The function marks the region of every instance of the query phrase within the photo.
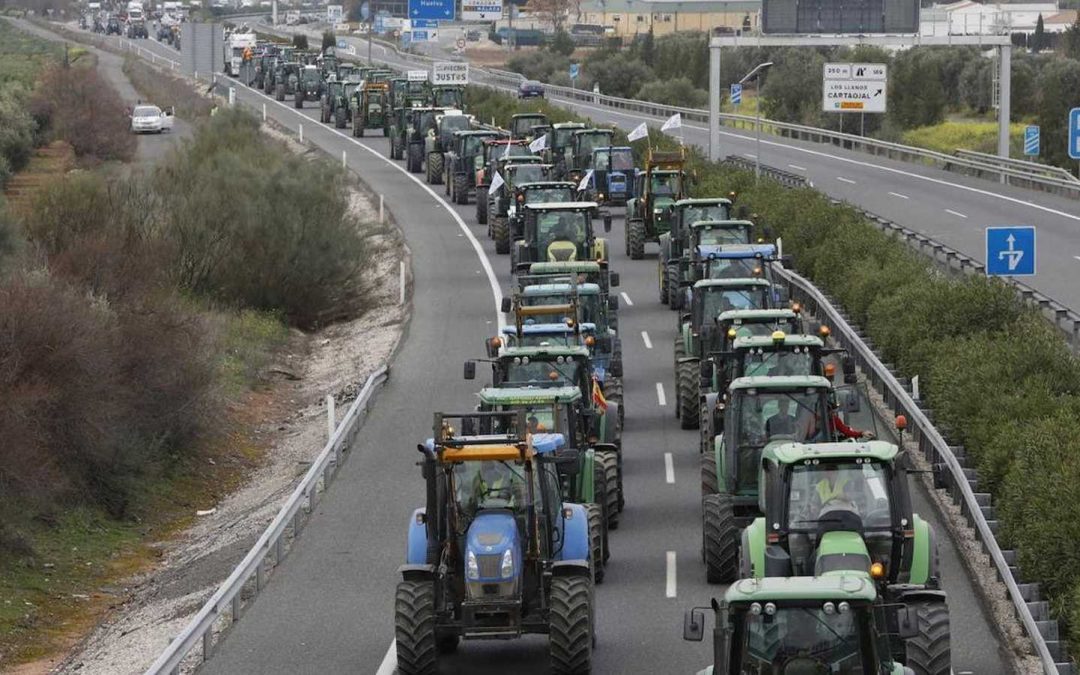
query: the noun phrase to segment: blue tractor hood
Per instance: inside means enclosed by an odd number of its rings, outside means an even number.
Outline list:
[[[514,514],[510,511],[501,509],[488,512],[481,512],[472,521],[467,532],[465,545],[467,558],[470,554],[476,558],[479,576],[475,578],[467,576],[467,581],[484,583],[507,581],[519,576],[522,564],[521,545],[520,536]],[[511,551],[513,564],[510,574],[503,576],[503,562],[507,550]]]

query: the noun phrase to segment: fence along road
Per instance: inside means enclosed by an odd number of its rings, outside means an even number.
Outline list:
[[[487,276],[450,212],[399,171],[360,146],[372,148],[384,156],[388,142],[376,136],[357,142],[317,122],[316,108],[296,111],[240,86],[237,99],[259,110],[266,102],[268,114],[292,130],[303,119],[304,137],[337,158],[346,150],[350,167],[386,198],[407,235],[415,262],[415,314],[386,386],[360,435],[356,453],[342,468],[294,552],[205,669],[210,673],[377,672],[392,638],[392,595],[404,549],[405,525],[413,507],[422,501],[422,484],[415,463],[415,441],[430,435],[431,411],[470,405],[485,373],[472,383],[460,379],[462,360],[483,355],[481,340],[497,327]],[[605,583],[599,587],[597,673],[693,672],[709,660],[709,646],[681,642],[682,610],[722,593],[722,587],[706,586],[700,556],[700,519],[697,432],[680,430],[672,412],[671,365],[672,312],[657,304],[653,261],[629,262],[623,255],[622,228],[617,219],[611,239],[615,267],[623,278],[621,318],[625,353],[627,421],[625,456],[627,511],[611,540],[613,554]],[[955,617],[954,658],[958,672],[1004,673],[998,642],[949,540],[942,534],[943,574]],[[502,673],[509,662],[521,673],[547,673],[544,638],[505,643],[468,643],[446,665],[445,672]],[[483,228],[472,224],[472,206],[452,210],[480,241],[503,289],[509,286],[508,257],[495,255]],[[675,598],[667,598],[668,552],[675,552]],[[665,453],[671,453],[673,483],[667,483]],[[935,521],[930,507],[921,499],[915,508]],[[657,384],[666,389],[667,405],[659,405]],[[165,47],[149,41],[145,48],[166,51]],[[651,334],[651,348],[638,336]]]

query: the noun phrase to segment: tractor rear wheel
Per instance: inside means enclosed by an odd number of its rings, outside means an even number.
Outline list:
[[[487,201],[488,191],[487,187],[478,187],[476,189],[476,217],[478,224],[487,225],[488,207]]]
[[[589,579],[584,576],[562,576],[551,579],[549,605],[549,652],[552,672],[557,675],[582,675],[591,671],[593,632],[592,622],[593,612],[592,604],[593,592]]]
[[[304,96],[303,92],[297,91],[294,95],[294,107],[297,109],[303,109]]]
[[[275,91],[275,99],[280,102],[285,100],[285,88],[283,84],[277,84]]]
[[[731,495],[723,492],[703,497],[703,544],[708,583],[713,584],[734,582],[737,571],[737,532]]]
[[[658,276],[659,298],[661,304],[668,304],[669,300],[669,288],[667,276],[667,265],[662,261],[658,263]],[[661,259],[663,256],[661,252]]]
[[[907,640],[905,645],[907,659],[905,665],[913,670],[918,675],[946,675],[951,672],[951,635],[948,609],[944,602],[925,602],[915,601],[915,606],[919,632],[916,636]]]
[[[436,185],[443,182],[444,164],[444,157],[443,153],[433,152],[428,154],[427,159],[428,183]]]
[[[468,201],[468,193],[467,178],[465,174],[461,173],[459,174],[455,174],[453,180],[454,185],[452,191],[455,203],[462,205],[467,205]]]
[[[396,134],[392,134],[390,137],[390,155],[391,159],[401,159],[401,153],[400,146],[398,142],[398,138]]]
[[[342,108],[339,107],[335,112],[334,120],[335,122],[335,128],[342,129],[346,128],[347,121],[346,116],[346,111]]]
[[[680,362],[678,384],[679,389],[678,398],[680,425],[681,429],[693,429],[698,428],[700,422],[698,418],[699,412],[700,366],[697,360]]]
[[[719,492],[719,478],[718,480],[716,457],[715,452],[709,451],[702,454],[701,459],[701,485],[703,498]]]
[[[495,216],[492,221],[492,233],[495,244],[495,251],[499,254],[509,254],[510,250],[510,238],[509,225],[507,219],[501,216]]]
[[[677,264],[672,265],[668,265],[666,269],[669,307],[675,311],[681,308],[683,298],[679,284],[679,269]]]
[[[645,230],[643,220],[635,219],[628,222],[628,240],[627,244],[628,248],[627,252],[631,259],[638,260],[643,258],[644,254],[645,234]]]
[[[434,583],[430,581],[415,581],[405,580],[398,583],[395,598],[395,631],[398,672],[404,675],[432,675],[438,672],[437,659],[437,644],[435,632],[435,598]]]
[[[410,173],[421,173],[423,166],[423,147],[415,143],[409,143],[407,151],[407,168]]]
[[[604,575],[604,567],[603,560],[604,556],[603,535],[603,516],[600,505],[594,503],[585,505],[589,526],[590,549],[593,560],[594,583],[599,584],[603,583]]]
[[[606,488],[606,503],[607,525],[608,529],[613,530],[618,528],[620,511],[619,498],[622,488],[618,468],[618,457],[616,451],[602,451],[596,453],[597,460],[604,473]]]
[[[599,562],[605,564],[610,557],[609,540],[609,530],[607,524],[607,506],[606,493],[608,489],[608,485],[603,468],[594,456],[593,466],[594,484],[594,496],[593,503],[599,507],[600,523],[600,531],[602,542],[602,557]]]

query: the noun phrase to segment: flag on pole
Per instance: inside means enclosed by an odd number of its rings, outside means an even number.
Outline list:
[[[589,169],[580,182],[578,186],[578,191],[583,191],[587,189],[591,183],[593,176],[593,169]]]
[[[530,143],[528,147],[534,153],[538,153],[542,151],[547,148],[546,139],[546,134],[540,136],[535,140]]]
[[[662,126],[660,131],[667,131],[671,129],[676,129],[681,128],[681,113],[674,113]]]
[[[645,122],[643,122],[629,133],[627,137],[629,141],[634,141],[648,136],[648,130]]]
[[[608,407],[607,402],[597,377],[593,374],[592,379],[592,399],[595,405],[604,412],[606,412]]]
[[[502,158],[508,158],[510,155],[510,143],[507,143],[504,147],[504,151],[502,155]],[[512,143],[512,138],[511,141]]]
[[[493,192],[497,191],[500,187],[504,185],[505,183],[499,172],[495,172],[489,187],[489,192]]]

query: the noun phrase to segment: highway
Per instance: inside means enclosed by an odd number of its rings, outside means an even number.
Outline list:
[[[483,368],[474,383],[462,380],[462,361],[483,355],[482,340],[498,329],[498,294],[510,284],[508,257],[496,255],[484,229],[473,222],[474,206],[455,207],[443,199],[442,185],[430,189],[386,156],[388,143],[380,138],[355,139],[318,122],[315,106],[299,111],[237,84],[237,99],[293,130],[302,122],[305,139],[324,149],[336,162],[345,150],[349,167],[386,200],[412,249],[415,284],[412,320],[393,363],[390,381],[381,393],[352,453],[302,535],[302,541],[204,669],[209,673],[391,673],[388,651],[393,637],[392,608],[397,566],[403,562],[407,519],[424,498],[415,443],[429,435],[433,411],[471,409],[475,392],[486,380]],[[626,427],[624,441],[627,506],[619,528],[611,537],[612,556],[604,584],[598,588],[598,640],[595,655],[595,673],[692,673],[710,660],[710,645],[681,641],[682,611],[721,594],[724,588],[707,586],[700,557],[700,492],[697,432],[680,430],[673,413],[672,364],[673,313],[657,302],[654,250],[645,261],[631,262],[623,256],[622,221],[617,218],[610,238],[614,269],[622,274],[620,318],[626,365]],[[951,599],[954,671],[993,675],[1006,672],[996,638],[952,546],[923,495],[917,495],[916,509],[935,523],[941,544],[943,577]],[[443,664],[442,673],[547,673],[545,638],[501,643],[468,642]],[[176,52],[151,40],[139,44],[175,59]],[[834,161],[807,156],[801,160],[807,167]],[[854,181],[872,173],[848,171]]]

